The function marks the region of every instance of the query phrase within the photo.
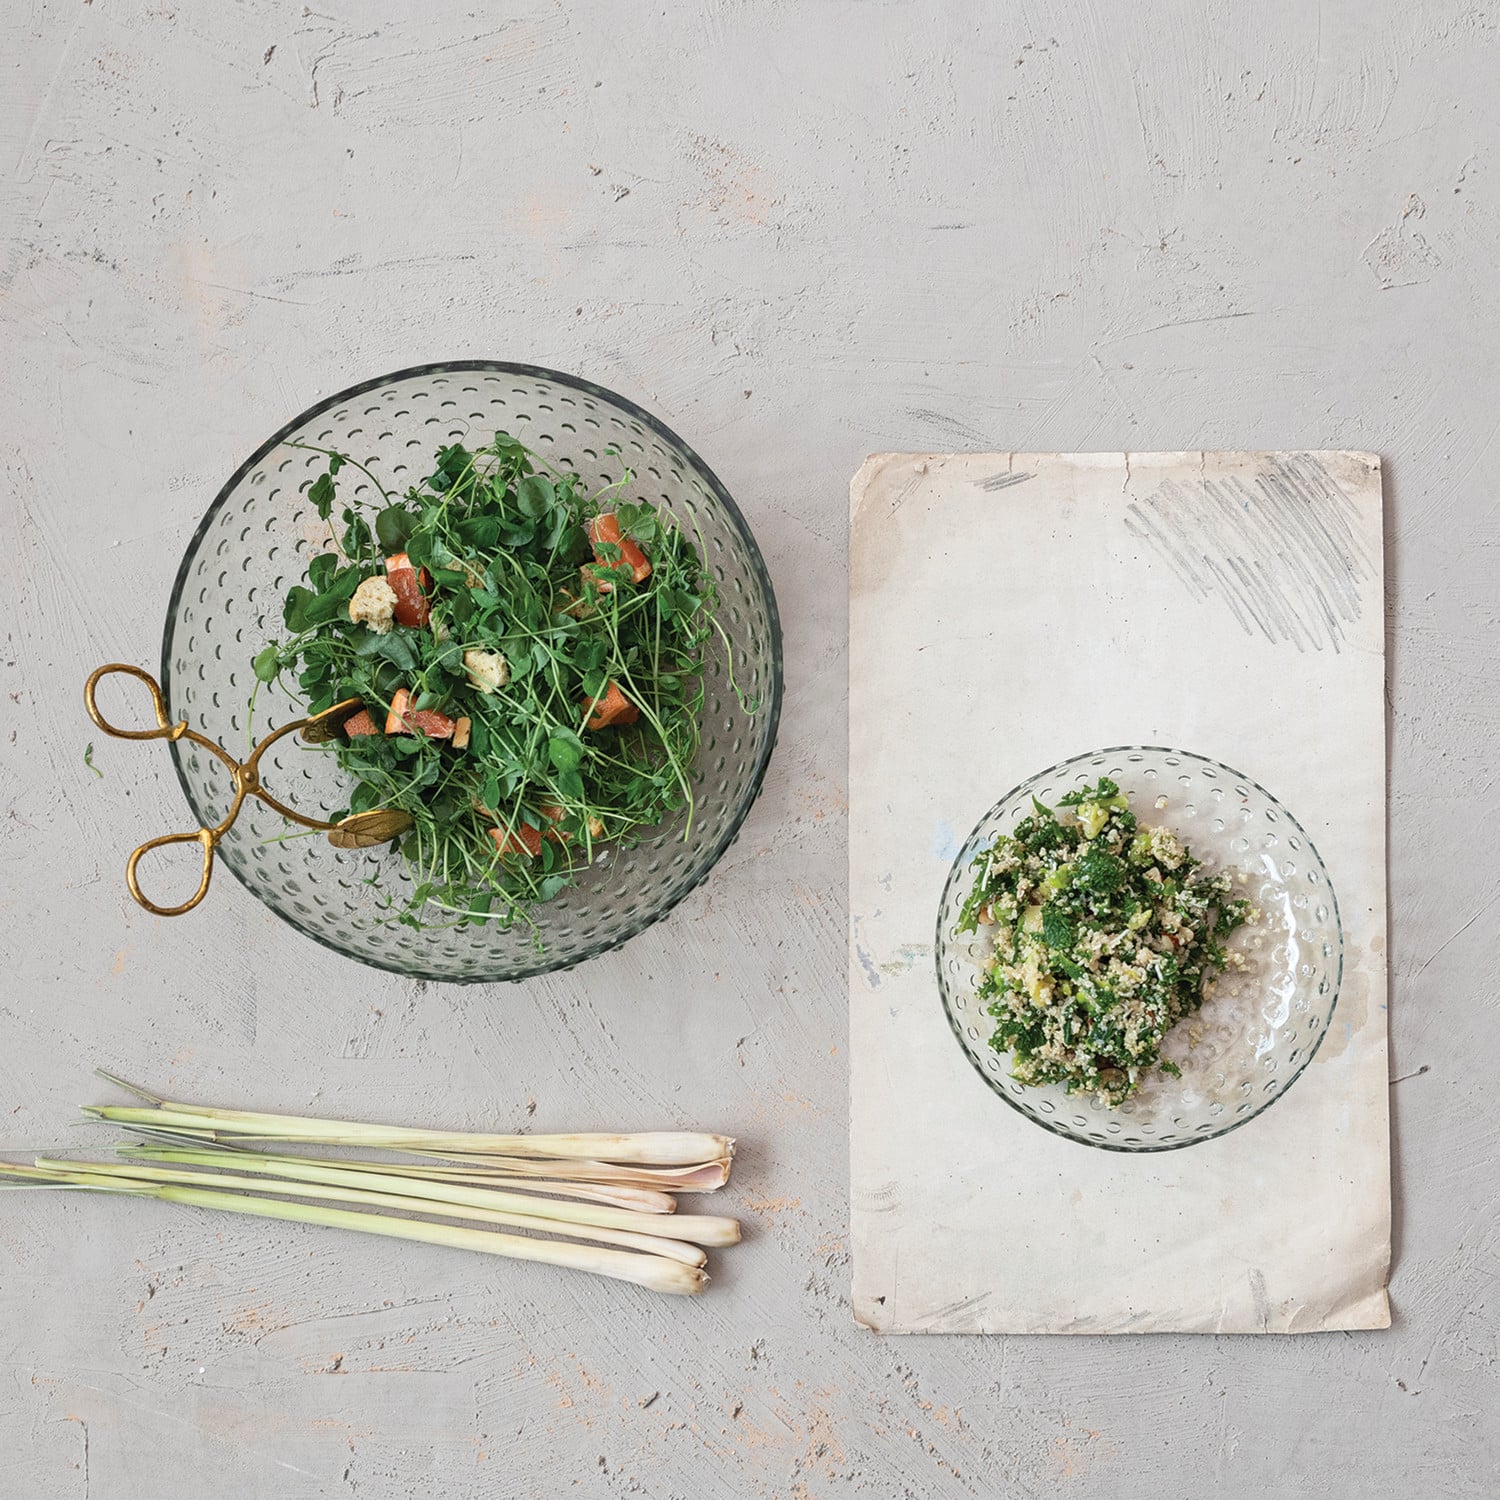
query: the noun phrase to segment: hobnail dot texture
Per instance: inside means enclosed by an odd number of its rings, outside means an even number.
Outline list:
[[[1042,1128],[1088,1145],[1119,1151],[1156,1151],[1188,1146],[1223,1135],[1271,1106],[1305,1069],[1327,1031],[1338,996],[1343,962],[1343,936],[1335,893],[1321,858],[1306,833],[1270,793],[1236,771],[1192,752],[1154,747],[1121,747],[1080,756],[1040,773],[1010,792],[974,828],[950,871],[939,910],[936,951],[939,985],[950,1025],[973,1066],[1000,1097]],[[1225,945],[1245,957],[1245,968],[1229,970],[1218,979],[1202,1009],[1168,1033],[1162,1052],[1183,1069],[1180,1081],[1154,1070],[1137,1093],[1115,1109],[1057,1085],[1024,1087],[1010,1076],[1010,1057],[989,1047],[995,1024],[976,994],[985,939],[957,933],[958,916],[973,879],[972,860],[1000,834],[1009,833],[1032,808],[1032,798],[1054,807],[1061,796],[1102,776],[1118,781],[1140,822],[1172,828],[1211,874],[1229,868],[1261,914],[1258,924],[1241,928]]]
[[[519,924],[508,932],[492,922],[462,929],[414,930],[389,920],[387,900],[403,901],[410,888],[392,851],[335,851],[321,835],[301,836],[267,806],[252,798],[220,845],[220,858],[262,901],[307,935],[366,963],[416,976],[458,982],[504,981],[569,966],[619,944],[663,915],[697,884],[735,836],[758,791],[775,737],[781,693],[780,633],[772,587],[754,538],[710,471],[653,419],[602,390],[553,372],[479,364],[406,371],[316,407],[255,456],[217,499],[185,555],[163,641],[163,671],[171,712],[241,755],[248,744],[253,655],[268,641],[284,635],[280,613],[285,594],[332,537],[305,494],[327,463],[324,456],[288,445],[295,441],[349,453],[398,494],[431,472],[437,447],[456,440],[478,446],[505,430],[594,490],[633,470],[629,494],[660,506],[696,541],[720,588],[719,620],[731,646],[715,637],[706,665],[702,744],[691,774],[696,804],[687,838],[685,810],[628,846],[605,851],[574,888],[534,912],[544,951]],[[306,748],[292,735],[268,752],[260,776],[270,794],[320,819],[347,805],[349,783],[331,755]],[[172,747],[194,814],[206,825],[223,818],[232,791],[217,759],[179,741]],[[256,739],[304,712],[281,691],[260,690],[253,717]],[[379,501],[375,485],[351,465],[338,475],[339,500]],[[729,682],[731,651],[735,680],[757,711],[745,712]]]

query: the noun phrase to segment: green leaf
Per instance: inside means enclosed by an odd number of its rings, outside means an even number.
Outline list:
[[[375,532],[382,547],[388,555],[403,552],[419,519],[402,506],[397,505],[384,508],[376,517]]]
[[[370,529],[362,516],[351,509],[347,509],[343,513],[346,527],[342,543],[342,548],[346,556],[358,559],[366,557],[372,550]]]
[[[547,514],[554,502],[554,493],[552,483],[544,476],[532,474],[521,479],[516,488],[517,504],[523,515],[537,520]]]
[[[548,752],[551,763],[559,771],[575,770],[582,764],[585,753],[585,746],[574,731],[563,727],[552,730],[548,743]]]
[[[418,652],[409,633],[402,630],[395,630],[382,634],[367,630],[354,646],[355,654],[363,658],[388,660],[405,672],[415,671],[420,663]]]
[[[308,608],[317,597],[312,591],[300,585],[296,585],[289,590],[283,609],[283,620],[288,630],[300,635],[312,627],[308,615]]]
[[[309,501],[313,504],[320,518],[326,521],[330,517],[335,496],[335,484],[330,474],[324,474],[314,481],[307,492]],[[332,472],[333,465],[331,460],[329,468]]]
[[[315,556],[308,565],[307,576],[316,591],[321,592],[325,590],[336,574],[339,566],[339,558],[333,552],[323,552]]]
[[[262,649],[253,659],[253,668],[255,676],[260,682],[268,683],[274,680],[279,671],[280,655],[278,645],[272,644]]]
[[[1071,947],[1075,939],[1074,923],[1058,908],[1050,903],[1043,908],[1041,933],[1044,942],[1050,947],[1056,949],[1065,949]]]

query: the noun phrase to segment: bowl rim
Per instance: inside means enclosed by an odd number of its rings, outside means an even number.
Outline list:
[[[585,378],[530,363],[480,359],[455,359],[408,366],[355,383],[317,401],[282,425],[238,466],[220,488],[185,545],[168,600],[160,653],[159,677],[165,701],[170,705],[172,688],[171,651],[178,609],[200,541],[245,476],[291,434],[332,407],[399,380],[431,375],[475,372],[544,379],[613,404],[681,454],[723,509],[744,543],[748,565],[764,595],[770,640],[770,675],[759,711],[770,714],[761,749],[740,798],[714,845],[707,849],[676,892],[617,937],[561,963],[536,962],[500,977],[482,975],[460,978],[355,952],[297,921],[293,916],[263,900],[232,861],[222,861],[257,902],[304,936],[357,963],[407,977],[457,985],[513,983],[546,974],[563,972],[618,948],[664,918],[701,884],[736,839],[761,790],[778,737],[784,688],[783,636],[774,586],[763,555],[743,512],[710,466],[662,420],[631,399]],[[183,745],[175,740],[169,745],[178,780],[190,808],[203,820],[185,771]]]
[[[1319,849],[1299,821],[1274,794],[1252,777],[1211,756],[1178,747],[1138,744],[1108,746],[1071,756],[1023,778],[987,809],[969,832],[950,866],[939,900],[934,943],[934,961],[940,1000],[947,1023],[967,1061],[993,1094],[1030,1123],[1082,1147],[1130,1155],[1148,1154],[1185,1149],[1216,1141],[1256,1119],[1290,1091],[1308,1069],[1328,1035],[1341,993],[1345,959],[1344,929],[1336,888]],[[968,864],[981,829],[1009,802],[1033,783],[1099,757],[1131,753],[1182,756],[1228,774],[1259,792],[1301,836],[1323,874],[1337,940],[1337,965],[1327,1012],[1327,1022],[1286,1084],[1248,1114],[1238,1115],[1213,1132],[1174,1142],[1131,1145],[1085,1138],[1026,1109],[985,1071],[963,1035],[949,998],[949,984],[942,966],[947,941],[943,919],[952,887]]]

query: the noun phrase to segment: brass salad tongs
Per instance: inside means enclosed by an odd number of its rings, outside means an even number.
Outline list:
[[[127,861],[126,882],[132,897],[145,909],[159,916],[178,916],[198,906],[209,889],[217,844],[234,824],[248,796],[256,797],[290,821],[308,829],[327,832],[330,843],[340,848],[366,848],[390,841],[412,827],[411,815],[396,809],[373,809],[332,823],[303,816],[269,793],[259,782],[259,764],[264,753],[276,742],[295,732],[309,744],[326,743],[339,733],[345,721],[363,706],[359,698],[346,699],[315,715],[291,721],[255,744],[245,762],[236,761],[220,744],[189,728],[186,720],[174,724],[170,721],[161,686],[149,673],[132,665],[113,663],[99,667],[88,679],[83,696],[90,718],[106,735],[127,740],[188,740],[217,757],[230,772],[235,792],[225,818],[215,826],[155,837],[138,846]],[[139,887],[137,870],[142,857],[155,848],[196,842],[202,849],[202,874],[196,893],[178,906],[165,907],[152,902]],[[157,726],[143,729],[117,728],[104,717],[96,702],[96,688],[102,679],[118,672],[142,681],[150,692]]]

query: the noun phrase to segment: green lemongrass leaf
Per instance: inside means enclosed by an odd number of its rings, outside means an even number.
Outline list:
[[[343,1229],[566,1267],[629,1281],[657,1291],[688,1295],[701,1291],[707,1278],[700,1269],[663,1256],[455,1226],[371,1211],[334,1208],[210,1189],[154,1182],[107,1173],[93,1173],[60,1168],[51,1173],[52,1181],[155,1198],[173,1203],[311,1225]],[[14,1169],[0,1167],[0,1175],[12,1175]]]
[[[664,1219],[651,1213],[444,1182],[357,1170],[320,1162],[263,1161],[249,1153],[234,1160],[234,1170],[259,1176],[348,1187],[364,1187],[426,1202],[450,1203],[527,1214],[536,1217],[642,1233],[660,1232]],[[733,1219],[698,1215],[672,1215],[670,1222],[672,1238],[709,1246],[737,1243],[739,1236],[739,1223]],[[161,1162],[216,1166],[222,1164],[219,1158],[202,1159],[196,1152],[165,1149],[150,1153],[150,1159]]]
[[[656,1166],[691,1165],[733,1155],[733,1138],[696,1132],[647,1132],[628,1134],[516,1135],[436,1131],[407,1127],[364,1124],[320,1117],[239,1111],[165,1100],[158,1109],[144,1109],[131,1106],[85,1106],[84,1113],[122,1124],[162,1125],[329,1144],[383,1146],[387,1149],[404,1149],[410,1145],[437,1151],[450,1144],[459,1150],[491,1152],[525,1158],[589,1159]]]
[[[174,1157],[162,1153],[173,1145],[169,1138],[158,1145],[117,1147],[117,1154],[124,1159],[143,1161],[190,1160],[200,1165],[217,1164],[233,1170],[239,1158],[249,1157],[263,1163],[296,1165],[310,1161],[340,1169],[412,1177],[440,1183],[449,1182],[566,1197],[655,1214],[675,1213],[676,1202],[661,1184],[648,1182],[602,1182],[490,1170],[472,1166],[380,1162],[346,1157],[322,1158],[273,1153],[217,1142],[210,1152],[201,1151],[189,1139],[176,1143],[182,1154]]]
[[[607,1183],[614,1182],[659,1188],[673,1193],[717,1190],[729,1180],[730,1159],[726,1157],[691,1165],[672,1167],[644,1167],[575,1159],[567,1163],[568,1175],[575,1179]],[[459,1161],[516,1176],[541,1175],[556,1169],[558,1164],[481,1154],[455,1155],[418,1151],[410,1153],[437,1161]]]
[[[203,1187],[219,1191],[234,1190],[352,1204],[494,1224],[608,1244],[621,1245],[699,1267],[707,1262],[703,1249],[659,1232],[648,1234],[445,1201],[429,1203],[361,1186],[343,1186],[237,1175],[230,1171],[191,1171],[136,1163],[96,1163],[38,1158],[36,1170],[64,1177],[68,1174],[108,1178],[127,1190],[132,1182]],[[661,1220],[662,1229],[670,1229],[671,1220]]]

